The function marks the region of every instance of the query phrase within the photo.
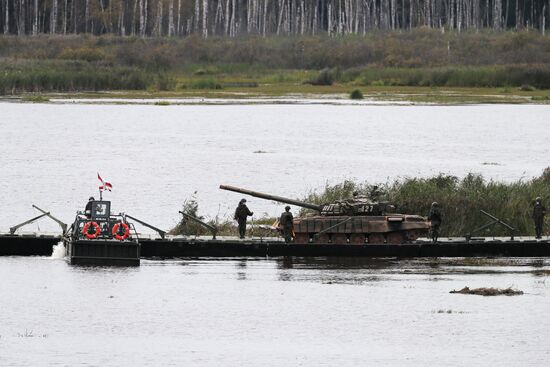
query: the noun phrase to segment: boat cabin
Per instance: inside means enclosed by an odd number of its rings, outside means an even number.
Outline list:
[[[140,247],[134,225],[127,221],[126,215],[122,213],[115,215],[111,213],[111,202],[102,200],[90,200],[87,204],[85,210],[78,212],[69,234],[65,239],[68,256],[71,264],[92,265],[140,265]]]

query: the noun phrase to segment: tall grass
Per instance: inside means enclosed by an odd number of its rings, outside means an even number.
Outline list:
[[[390,68],[372,67],[363,69],[358,78],[359,84],[368,85],[409,86],[437,86],[460,87],[500,87],[529,85],[542,89],[550,89],[550,64],[535,64],[533,65],[481,66],[454,66],[431,68]]]
[[[152,74],[141,71],[136,68],[128,67],[101,65],[92,65],[82,62],[57,62],[6,64],[0,65],[3,70],[0,74],[0,94],[15,94],[23,92],[53,92],[115,90],[143,90],[154,84],[155,79]]]
[[[408,178],[380,184],[379,189],[382,193],[381,200],[386,200],[396,205],[399,212],[426,216],[433,201],[439,201],[443,216],[443,223],[441,229],[443,235],[454,236],[464,235],[491,220],[479,211],[483,210],[505,221],[516,228],[518,234],[527,235],[534,235],[534,225],[531,216],[535,197],[540,196],[547,206],[550,202],[550,168],[547,168],[541,176],[528,180],[523,180],[507,183],[488,180],[479,175],[470,174],[462,179],[453,176],[441,175],[428,178]],[[320,204],[351,198],[353,192],[357,191],[368,196],[373,188],[372,184],[350,181],[334,185],[328,185],[322,190],[309,193],[303,200]],[[495,227],[485,231],[482,235],[506,235],[509,233],[501,227]]]

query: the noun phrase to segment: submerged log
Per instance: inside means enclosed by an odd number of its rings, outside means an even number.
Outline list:
[[[486,296],[490,296],[505,295],[509,296],[518,295],[522,295],[524,292],[520,290],[516,290],[511,288],[511,287],[503,289],[493,288],[486,288],[486,287],[471,289],[467,286],[460,290],[453,290],[449,293],[458,294],[470,294]]]

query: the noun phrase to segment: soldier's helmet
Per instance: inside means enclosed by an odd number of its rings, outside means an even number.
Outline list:
[[[431,206],[434,207],[438,206],[439,205],[438,202],[436,202],[434,201]]]
[[[354,198],[355,197],[359,196],[359,192],[358,191],[354,191],[352,194]]]
[[[292,208],[290,206],[286,206],[285,209],[287,211],[288,211]]]
[[[542,198],[540,197],[538,197],[534,200],[537,202],[541,202],[542,200]]]
[[[95,201],[94,197],[89,197],[89,201]]]
[[[242,204],[247,202],[247,200],[243,198],[244,199],[241,199],[239,203]]]

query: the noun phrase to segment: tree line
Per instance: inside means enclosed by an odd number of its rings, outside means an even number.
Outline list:
[[[229,0],[0,0],[0,30],[5,34],[28,35],[51,34],[111,34],[148,37],[200,35],[206,39],[210,36],[269,35],[363,34],[377,30],[400,30],[420,27],[450,29],[458,31],[486,29],[502,30],[509,29],[535,29],[545,34],[550,12],[549,0]]]

